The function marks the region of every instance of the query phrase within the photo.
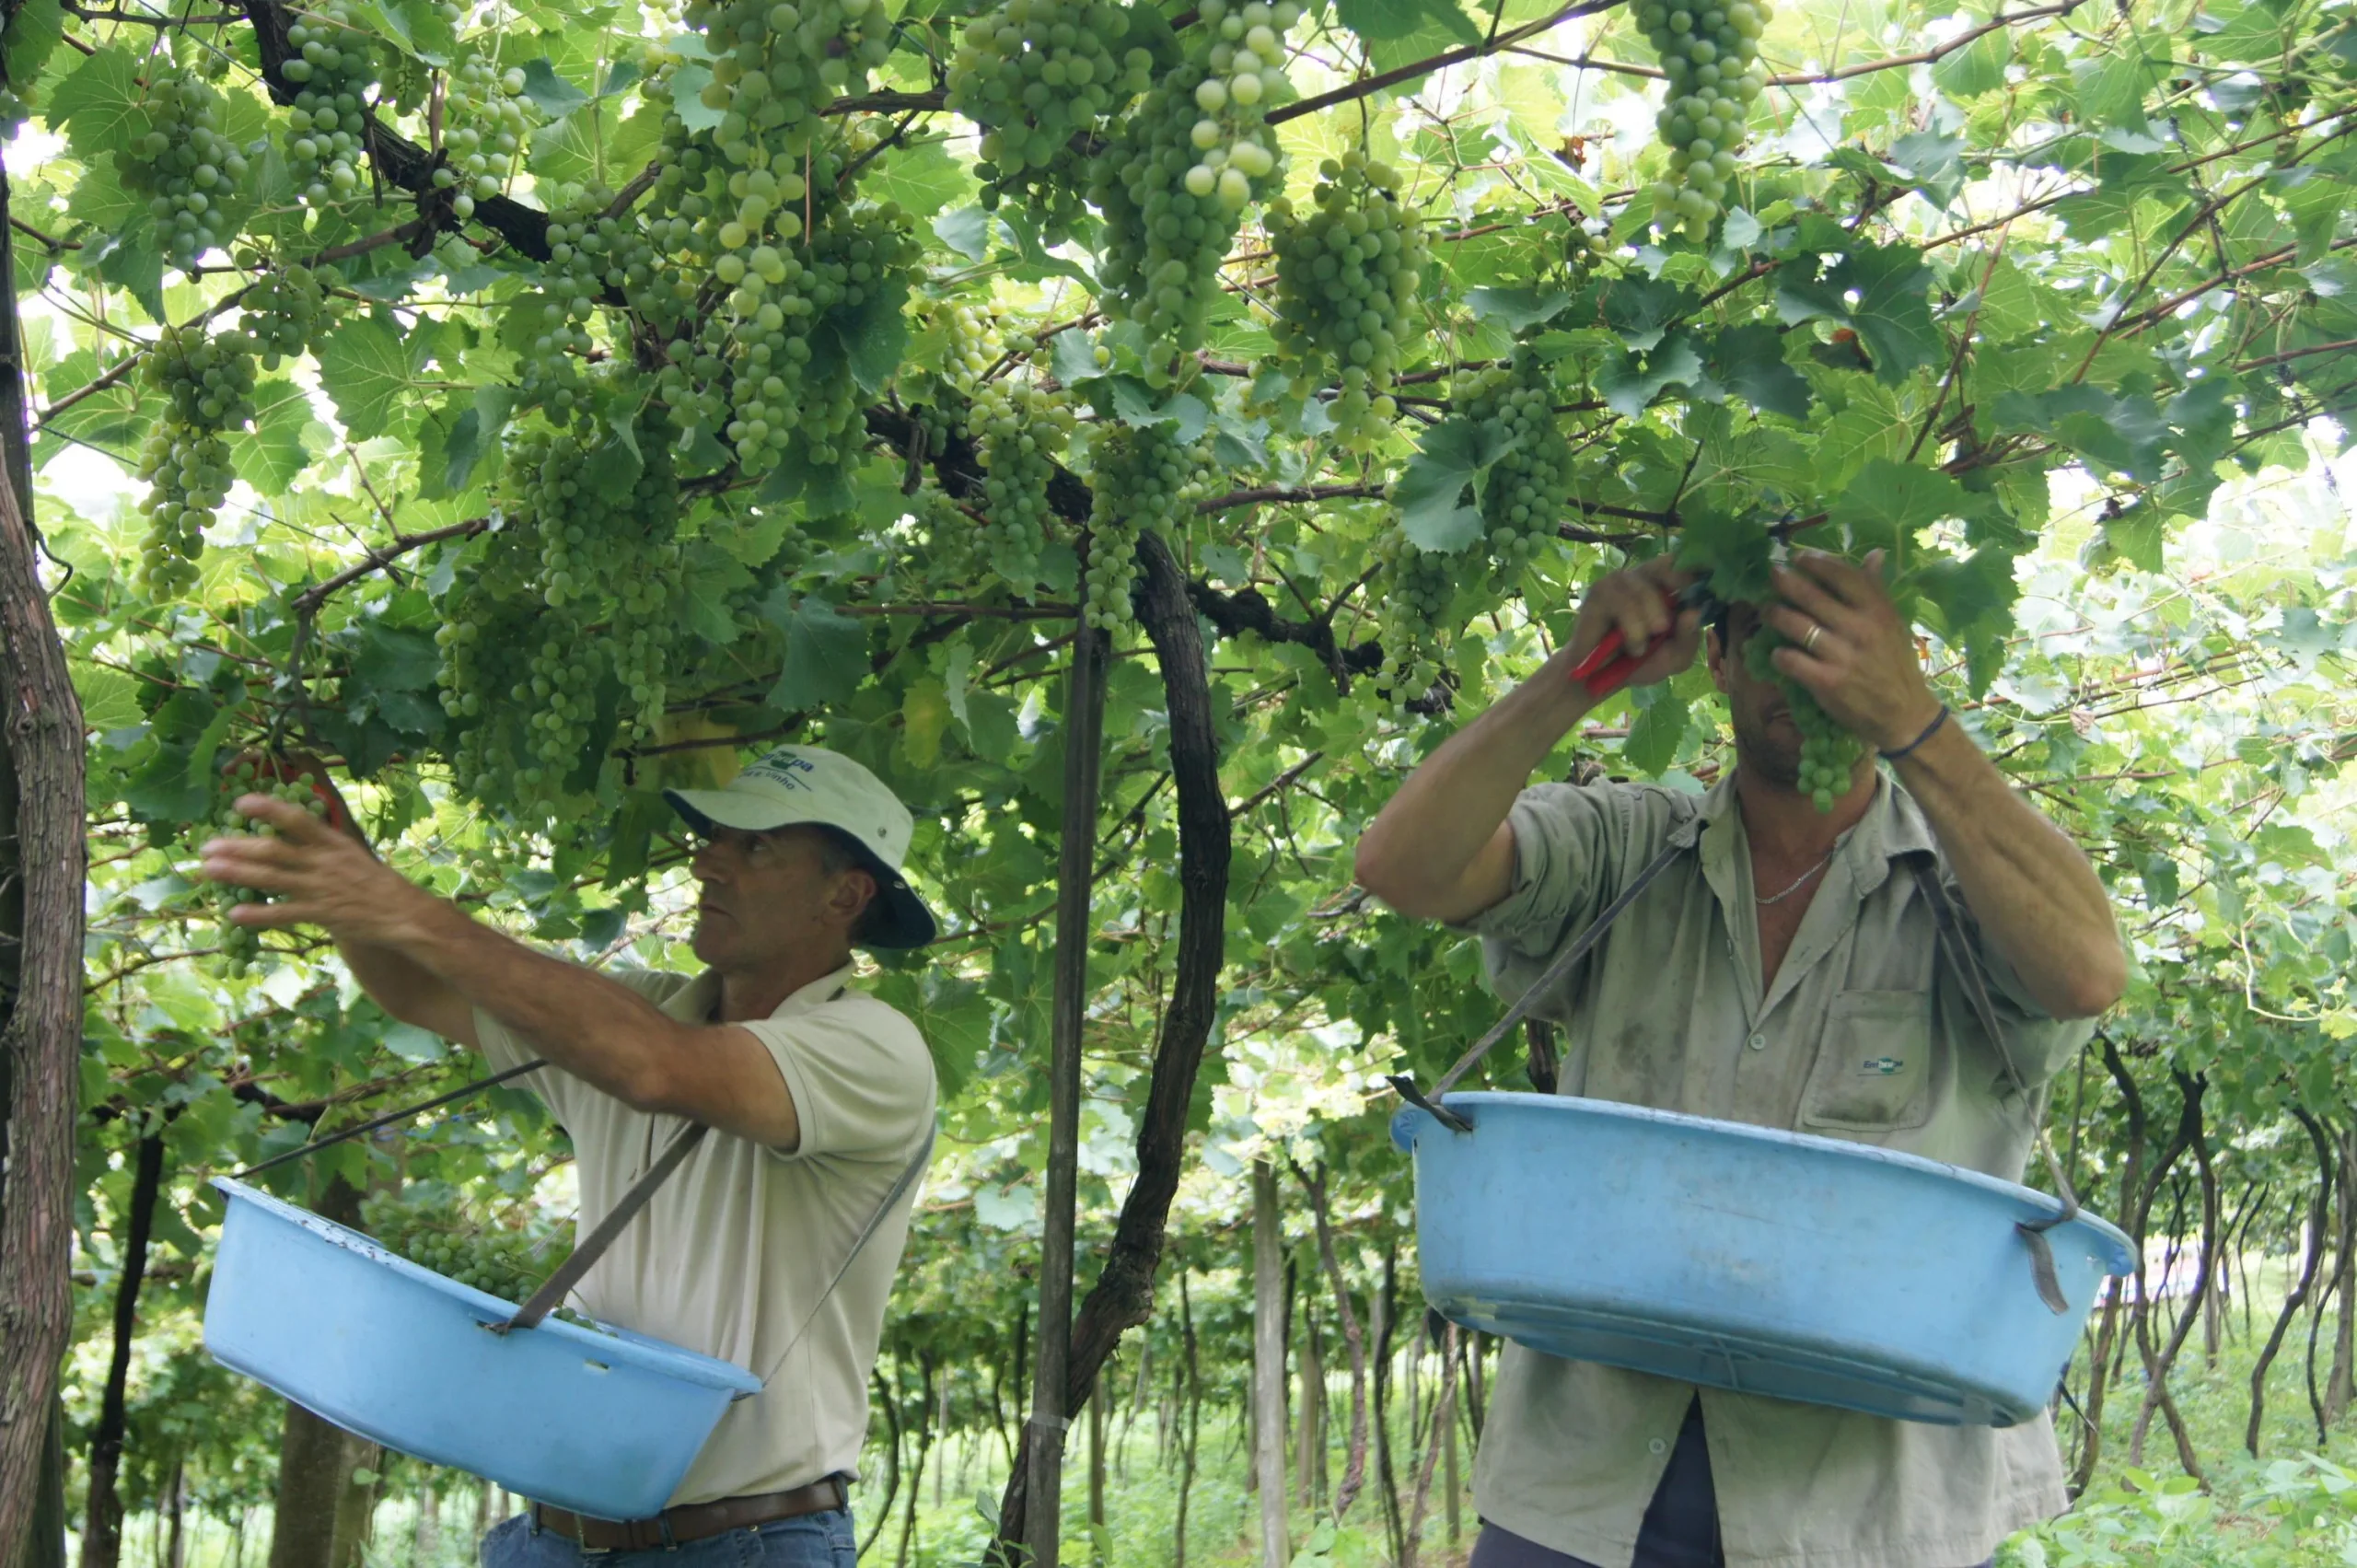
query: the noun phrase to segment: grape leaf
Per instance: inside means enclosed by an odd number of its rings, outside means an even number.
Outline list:
[[[1857,557],[1877,549],[1888,552],[1887,571],[1896,574],[1910,568],[1917,552],[1916,532],[1944,520],[1975,516],[1988,505],[1986,497],[1968,493],[1955,478],[1932,468],[1877,457],[1867,462],[1829,509],[1829,520],[1842,531],[1846,552]]]
[[[1661,343],[1671,323],[1695,308],[1694,296],[1678,285],[1631,276],[1608,283],[1601,291],[1599,303],[1605,321],[1628,348],[1641,352],[1652,350]]]
[[[1774,541],[1762,518],[1730,512],[1723,513],[1699,505],[1682,505],[1678,562],[1684,568],[1706,575],[1710,590],[1724,602],[1758,602],[1766,598],[1771,589]]]
[[[1774,304],[1786,326],[1824,319],[1850,327],[1863,343],[1879,379],[1892,384],[1904,379],[1913,369],[1942,361],[1944,343],[1932,319],[1926,296],[1933,274],[1915,249],[1904,246],[1880,247],[1860,243],[1820,278],[1816,275],[1821,258],[1805,256],[1779,269]]]
[[[375,311],[343,323],[317,352],[320,381],[346,430],[363,437],[387,433],[394,424],[408,424],[408,419],[395,420],[394,412],[412,389],[412,368],[402,333],[390,316]]]
[[[63,11],[60,0],[28,0],[8,17],[5,38],[5,79],[16,86],[20,96],[30,99],[43,66],[63,36]]]
[[[761,606],[758,613],[785,633],[785,652],[781,674],[768,695],[768,704],[784,714],[806,712],[848,700],[870,674],[867,629],[859,620],[840,614],[829,600],[815,595],[795,599],[788,585],[782,583]]]
[[[1343,25],[1368,41],[1389,41],[1408,39],[1435,29],[1457,43],[1479,43],[1482,33],[1455,0],[1338,0],[1336,14]]]
[[[691,61],[676,68],[671,78],[672,108],[688,130],[700,132],[716,129],[725,116],[726,110],[707,107],[700,97],[712,79],[710,67]]]
[[[894,155],[873,165],[863,179],[864,192],[877,201],[894,201],[913,218],[927,218],[941,212],[960,197],[970,198],[976,186],[964,167],[950,157],[939,138],[905,144]]]
[[[1662,343],[1651,354],[1618,353],[1608,355],[1596,377],[1596,387],[1608,407],[1625,417],[1635,418],[1657,395],[1671,385],[1694,383],[1702,374],[1702,362],[1689,333],[1680,332]]]
[[[1424,551],[1451,554],[1460,552],[1480,535],[1481,518],[1477,507],[1461,505],[1465,492],[1512,444],[1496,440],[1486,425],[1457,417],[1430,429],[1392,488],[1392,498],[1399,512],[1402,530],[1411,541]]]
[[[549,59],[543,56],[526,63],[522,67],[525,81],[524,95],[552,121],[561,120],[590,100],[590,96],[562,77]]]
[[[240,475],[263,494],[283,493],[308,465],[310,457],[302,438],[313,416],[307,396],[284,377],[261,381],[251,396],[257,411],[253,432],[234,432],[230,438],[233,460]]]
[[[134,140],[152,128],[133,56],[121,47],[107,47],[87,57],[53,92],[46,117],[52,126],[64,126],[71,149],[87,163],[98,161],[103,155],[128,149]]]
[[[147,224],[139,222],[90,242],[78,256],[85,270],[128,292],[158,325],[168,322],[161,291],[162,260],[154,244]]]
[[[1710,374],[1729,391],[1741,398],[1758,412],[1803,420],[1808,413],[1813,395],[1807,381],[1783,360],[1784,335],[1764,322],[1725,329],[1713,340],[1709,355]]]
[[[1516,334],[1552,319],[1572,302],[1573,296],[1563,291],[1503,287],[1476,287],[1466,292],[1465,304],[1476,319],[1496,319]]]
[[[2121,473],[2150,482],[2160,477],[2167,429],[2151,398],[2142,393],[2119,395],[2079,383],[2036,395],[2011,391],[1999,399],[1992,412],[2001,429],[2026,430],[2046,435],[2072,448],[2103,473]]]
[[[980,206],[970,206],[939,214],[934,218],[931,226],[936,237],[952,250],[970,261],[981,261],[987,255],[992,233],[992,215]],[[1068,332],[1059,338],[1074,335]]]
[[[1637,709],[1620,750],[1631,768],[1646,775],[1658,777],[1673,761],[1689,726],[1689,712],[1687,701],[1665,686],[1651,689],[1652,700]]]

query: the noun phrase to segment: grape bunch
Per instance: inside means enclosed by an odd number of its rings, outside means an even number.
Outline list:
[[[1121,123],[1092,168],[1090,197],[1106,219],[1101,300],[1108,313],[1140,323],[1156,342],[1185,349],[1201,343],[1208,313],[1219,292],[1218,273],[1248,203],[1282,189],[1281,157],[1264,121],[1268,107],[1291,86],[1283,72],[1283,32],[1300,17],[1296,0],[1251,0],[1239,6],[1227,0],[1202,0],[1185,59],[1159,80]]]
[[[593,186],[552,214],[548,231],[551,255],[543,273],[545,291],[538,301],[521,301],[516,308],[539,312],[537,331],[527,344],[517,387],[519,401],[543,408],[558,424],[589,413],[587,359],[595,345],[588,328],[602,302],[652,285],[659,265],[652,239],[629,217],[608,215],[612,193]]]
[[[937,486],[924,485],[912,499],[911,513],[915,522],[910,560],[911,567],[926,584],[955,585],[970,581],[985,565],[980,558],[981,528],[971,517]]]
[[[1606,240],[1584,223],[1574,220],[1571,224],[1564,246],[1563,261],[1566,281],[1573,290],[1587,283],[1609,253]]]
[[[707,37],[712,79],[701,89],[701,106],[721,115],[712,139],[722,157],[736,169],[775,172],[773,158],[782,152],[798,157],[812,144],[825,110],[845,93],[865,90],[870,72],[883,64],[891,48],[892,20],[885,0],[688,0],[685,21]]]
[[[148,528],[142,548],[142,571],[147,592],[160,599],[184,594],[196,585],[203,532],[215,517],[235,478],[226,432],[242,427],[252,418],[255,364],[251,339],[236,327],[207,337],[200,328],[167,326],[141,366],[143,383],[164,397],[166,409],[144,442],[136,472],[150,487],[140,505]]]
[[[1312,213],[1300,217],[1282,197],[1271,206],[1267,223],[1277,273],[1275,335],[1278,359],[1292,367],[1294,395],[1307,397],[1331,366],[1341,389],[1331,412],[1345,445],[1363,449],[1397,414],[1390,393],[1410,331],[1406,316],[1415,301],[1428,253],[1423,233],[1399,204],[1396,171],[1353,150],[1321,164]]]
[[[977,392],[968,420],[984,468],[982,549],[993,570],[1013,587],[1028,593],[1038,586],[1051,513],[1047,491],[1058,454],[1063,450],[1075,424],[1072,410],[1042,389],[1000,380],[987,383]]]
[[[1394,526],[1376,545],[1381,568],[1376,576],[1377,633],[1385,656],[1376,685],[1388,694],[1395,709],[1404,711],[1409,702],[1428,692],[1440,678],[1444,642],[1442,625],[1457,587],[1450,556],[1422,550]]]
[[[1720,212],[1736,165],[1735,149],[1743,141],[1749,107],[1764,89],[1768,73],[1758,58],[1758,41],[1771,16],[1767,0],[1641,0],[1636,15],[1668,78],[1669,95],[1655,121],[1659,139],[1669,147],[1670,178],[1650,187],[1656,224],[1665,228],[1681,227],[1689,238],[1700,241]]]
[[[314,7],[296,13],[285,39],[292,54],[280,67],[283,77],[296,87],[284,143],[291,178],[305,199],[316,204],[351,195],[359,189],[368,91],[380,74],[377,45],[348,0],[319,0]]]
[[[1090,133],[1152,86],[1153,55],[1143,48],[1118,50],[1130,27],[1124,9],[1105,0],[1005,0],[966,26],[950,67],[946,107],[984,127],[977,174],[984,182],[983,204],[993,209],[1004,192],[1018,192],[1044,222],[1051,244],[1066,237],[1082,212],[1074,137]]]
[[[1526,346],[1516,350],[1506,368],[1479,374],[1458,391],[1457,401],[1462,416],[1485,425],[1502,454],[1490,470],[1480,498],[1486,537],[1500,575],[1510,581],[1554,540],[1574,490],[1574,457],[1553,412],[1554,388],[1545,362]]]
[[[474,1213],[452,1185],[438,1181],[424,1181],[366,1198],[361,1205],[361,1227],[388,1250],[451,1280],[515,1305],[525,1301],[563,1257],[557,1226],[517,1213],[498,1220]]]
[[[223,107],[219,92],[194,73],[163,69],[150,75],[146,106],[151,128],[115,156],[118,176],[125,191],[146,196],[158,239],[168,260],[183,267],[231,238],[235,231],[224,205],[249,171],[247,157],[223,134]]]
[[[941,301],[931,307],[930,321],[943,341],[932,367],[944,384],[970,391],[998,361],[1005,349],[993,319],[984,310],[964,301]]]
[[[315,787],[310,771],[246,752],[218,773],[218,787],[205,830],[274,838],[276,830],[269,823],[249,818],[234,807],[240,796],[259,794],[302,806],[314,817],[326,817],[327,798]],[[217,910],[218,930],[216,943],[225,972],[233,977],[244,974],[261,951],[260,928],[235,923],[229,913],[237,905],[266,902],[266,895],[258,890],[207,882],[208,895]]]
[[[1084,617],[1088,627],[1110,631],[1127,625],[1132,618],[1131,590],[1136,575],[1136,546],[1141,534],[1150,529],[1170,534],[1184,527],[1202,492],[1206,465],[1200,450],[1183,446],[1169,424],[1114,426],[1098,436],[1093,448],[1093,502],[1085,575]]]
[[[1743,653],[1747,670],[1755,679],[1774,680],[1784,697],[1788,711],[1803,738],[1799,761],[1798,787],[1810,796],[1818,811],[1830,812],[1837,799],[1850,790],[1857,762],[1865,751],[1864,744],[1824,710],[1811,691],[1773,667],[1771,656],[1776,648],[1788,645],[1786,638],[1762,624],[1746,637]]]
[[[500,193],[532,123],[522,69],[500,70],[493,62],[476,55],[462,62],[447,77],[444,107],[444,145],[449,158],[433,174],[436,186],[453,190],[452,211],[460,220],[472,216],[476,203]]]
[[[315,342],[321,342],[343,317],[343,302],[331,291],[342,285],[341,274],[332,267],[316,269],[290,263],[272,270],[248,289],[239,303],[239,323],[251,339],[263,370],[275,373],[284,359],[300,357]]]

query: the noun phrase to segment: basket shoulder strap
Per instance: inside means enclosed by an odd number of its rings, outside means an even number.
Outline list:
[[[543,1320],[566,1296],[709,1131],[702,1124],[691,1123],[680,1130],[655,1160],[586,1236],[580,1238],[565,1261],[548,1276],[513,1317],[494,1328],[500,1332],[534,1327]]]
[[[929,1125],[921,1144],[866,1220],[845,1256],[797,1330],[762,1377],[764,1388],[777,1375],[888,1215],[913,1189],[935,1147],[935,1128]]]

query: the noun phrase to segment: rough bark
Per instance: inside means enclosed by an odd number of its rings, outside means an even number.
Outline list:
[[[1253,1425],[1258,1436],[1254,1467],[1259,1485],[1260,1550],[1262,1568],[1285,1568],[1290,1562],[1284,1441],[1285,1427],[1284,1389],[1287,1374],[1283,1313],[1283,1255],[1277,1174],[1273,1164],[1263,1158],[1252,1167],[1252,1226],[1255,1308],[1253,1344]]]
[[[137,1307],[145,1276],[155,1212],[161,1188],[166,1149],[161,1126],[136,1141],[112,1315],[112,1346],[98,1418],[91,1438],[81,1562],[84,1568],[114,1568],[121,1558],[122,1511],[117,1482],[126,1430],[128,1372],[137,1331]]]
[[[2327,1425],[2336,1423],[2350,1411],[2357,1388],[2357,1271],[2352,1271],[2352,1257],[2357,1257],[2357,1118],[2340,1131],[2336,1280],[2339,1297],[2332,1363],[2320,1416]]]
[[[1140,540],[1139,615],[1162,667],[1178,819],[1181,902],[1176,972],[1164,1015],[1136,1141],[1136,1174],[1123,1202],[1100,1272],[1074,1318],[1062,1414],[1074,1415],[1123,1333],[1151,1316],[1155,1275],[1165,1246],[1167,1218],[1184,1167],[1187,1117],[1201,1061],[1216,1013],[1232,839],[1229,815],[1219,780],[1208,668],[1200,629],[1178,561],[1164,541],[1150,532]],[[1003,1494],[998,1539],[1008,1544],[1025,1539],[1027,1471],[1017,1464]]]
[[[1400,1560],[1403,1568],[1416,1568],[1435,1469],[1442,1443],[1442,1434],[1454,1424],[1457,1400],[1459,1330],[1452,1323],[1445,1328],[1441,1351],[1442,1370],[1433,1409],[1430,1433],[1418,1473],[1411,1513],[1405,1534],[1405,1551]]]
[[[2112,1355],[2122,1317],[2122,1293],[2118,1282],[2108,1283],[2094,1349],[2090,1357],[2082,1447],[2067,1488],[2074,1498],[2084,1491],[2100,1458],[2102,1447],[2102,1416],[2111,1378]],[[2142,1182],[2142,1167],[2146,1146],[2147,1122],[2141,1091],[2114,1041],[2106,1034],[2098,1037],[2107,1068],[2120,1094],[2126,1123],[2125,1150],[2119,1212],[2139,1256],[2138,1279],[2142,1284],[2142,1237],[2132,1214]]]
[[[2142,1344],[2147,1374],[2147,1390],[2131,1435],[2131,1464],[2141,1464],[2144,1441],[2153,1414],[2159,1410],[2170,1427],[2185,1473],[2208,1490],[2206,1476],[2168,1385],[2168,1377],[2193,1327],[2205,1307],[2217,1254],[2219,1210],[2215,1173],[2209,1149],[2202,1108],[2207,1078],[2172,1070],[2183,1099],[2183,1119],[2191,1130],[2190,1144],[2196,1156],[2200,1190],[2200,1233],[2192,1291],[2167,1342],[2156,1351],[2147,1330]]]
[[[360,1568],[372,1487],[354,1482],[354,1472],[374,1463],[380,1452],[376,1444],[346,1432],[308,1411],[289,1402],[285,1407],[268,1568]],[[340,1177],[331,1179],[313,1206],[322,1216],[345,1225],[357,1225],[361,1193]]]
[[[1371,1315],[1375,1318],[1372,1388],[1373,1401],[1372,1419],[1378,1493],[1383,1506],[1391,1562],[1402,1562],[1405,1551],[1405,1535],[1389,1434],[1388,1388],[1392,1342],[1397,1315],[1397,1252],[1386,1250],[1381,1290],[1373,1302]]]
[[[25,470],[22,396],[15,362],[16,299],[10,285],[0,326],[9,355],[0,389],[16,414],[0,431],[10,483],[0,484],[0,738],[10,763],[0,790],[0,980],[6,981],[0,1052],[6,1063],[5,1192],[0,1192],[0,1559],[56,1561],[62,1554],[60,1476],[42,1462],[57,1400],[60,1364],[71,1328],[73,1142],[82,1012],[85,857],[83,719],[38,571]],[[43,1540],[27,1539],[45,1491],[51,1493]]]
[[[2291,1325],[2306,1302],[2316,1275],[2336,1176],[2337,1164],[2329,1136],[2316,1118],[2302,1108],[2294,1105],[2291,1111],[2309,1136],[2320,1176],[2310,1199],[2306,1241],[2301,1272],[2286,1297],[2250,1375],[2250,1399],[2245,1446],[2255,1459],[2259,1455],[2259,1434],[2264,1414],[2266,1376]]]
[[[1173,1374],[1184,1383],[1183,1411],[1178,1421],[1180,1475],[1175,1527],[1173,1568],[1186,1568],[1188,1513],[1196,1469],[1201,1387],[1197,1336],[1192,1318],[1187,1275],[1183,1271],[1178,1277],[1182,1356]]]

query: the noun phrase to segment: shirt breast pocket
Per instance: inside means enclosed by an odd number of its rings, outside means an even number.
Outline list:
[[[1800,1109],[1800,1128],[1840,1133],[1884,1133],[1922,1127],[1930,1118],[1933,1082],[1931,999],[1929,992],[1852,990],[1836,994]]]

